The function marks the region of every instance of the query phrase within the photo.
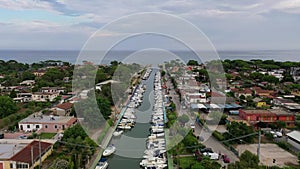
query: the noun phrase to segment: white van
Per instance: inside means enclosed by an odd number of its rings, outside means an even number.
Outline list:
[[[206,156],[210,157],[211,160],[218,160],[219,158],[219,154],[218,153],[214,153],[204,152],[203,155]]]

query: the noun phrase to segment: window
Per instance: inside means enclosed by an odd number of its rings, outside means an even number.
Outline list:
[[[45,128],[48,128],[48,125],[45,125]]]
[[[11,169],[14,168],[14,167],[13,163],[10,163],[10,167]]]
[[[30,125],[27,125],[28,130],[30,127]]]
[[[40,126],[38,125],[36,125],[37,130]]]
[[[59,127],[56,125],[53,127],[56,129]]]

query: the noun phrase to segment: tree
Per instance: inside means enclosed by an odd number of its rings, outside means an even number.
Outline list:
[[[161,74],[162,77],[165,76],[166,72],[164,71],[162,71]]]
[[[111,112],[110,101],[109,103],[108,99],[100,97],[97,98],[97,103],[99,107],[101,113],[106,120],[109,119],[110,114],[111,116]]]
[[[300,153],[298,153],[298,162],[300,165]]]
[[[254,133],[254,129],[250,126],[248,126],[244,123],[240,122],[232,122],[232,123],[227,125],[227,127],[228,133],[225,133],[224,135],[225,139],[230,139],[246,135],[253,133]],[[243,139],[245,142],[252,143],[254,139],[255,135],[254,135],[243,138]]]
[[[12,98],[16,98],[17,96],[17,92],[13,89],[10,93],[9,97]]]
[[[183,115],[178,117],[179,122],[184,125],[186,123],[189,121],[189,117],[185,114],[183,114]]]
[[[277,84],[279,83],[279,79],[274,76],[270,75],[265,75],[262,80],[270,83]]]
[[[228,167],[228,169],[255,169],[259,168],[259,164],[258,166],[259,161],[258,157],[250,152],[251,151],[246,150],[245,152],[241,154],[240,159],[241,160],[233,164],[229,164]]]
[[[243,101],[244,100],[246,99],[245,95],[242,95],[238,98]]]
[[[22,81],[27,80],[34,80],[35,79],[35,75],[32,73],[28,71],[24,71],[22,74]]]
[[[232,80],[233,79],[233,75],[226,73],[225,75],[227,80]]]
[[[194,66],[198,66],[199,65],[198,61],[194,60],[189,60],[187,64],[188,65]]]
[[[17,112],[18,110],[18,108],[16,104],[12,99],[12,98],[5,96],[0,96],[0,118],[3,118],[9,115]]]
[[[257,72],[252,72],[254,73],[250,73],[249,76],[250,78],[254,80],[259,79],[261,81],[263,80],[261,79],[265,76],[261,73]]]

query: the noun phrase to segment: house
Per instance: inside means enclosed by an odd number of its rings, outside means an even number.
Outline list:
[[[239,116],[244,120],[249,122],[254,125],[255,125],[260,122],[261,123],[269,124],[274,123],[278,121],[282,121],[285,122],[288,127],[293,127],[295,118],[294,114],[290,113],[280,109],[264,110],[252,109],[254,110],[246,110],[240,109],[239,112]]]
[[[35,71],[34,70],[33,74],[38,77],[39,77],[43,76],[46,72],[46,70],[42,69],[40,69]]]
[[[57,115],[61,116],[65,116],[70,115],[70,114],[72,110],[73,104],[69,102],[65,102],[65,103],[60,104],[55,107],[56,113]]]
[[[70,77],[65,77],[64,76],[63,81],[66,83],[70,82]]]
[[[230,87],[239,88],[243,85],[243,82],[241,81],[233,81],[232,83],[231,81]]]
[[[20,85],[33,86],[35,84],[35,80],[24,80],[26,81],[22,81],[20,84]]]
[[[42,87],[41,90],[41,92],[46,93],[63,93],[67,90],[65,88],[61,87]]]
[[[236,98],[240,98],[242,95],[246,97],[244,98],[248,97],[251,97],[252,95],[252,90],[248,88],[247,88],[243,90],[239,90],[235,92],[234,91],[234,95]]]
[[[37,133],[43,132],[50,133],[56,133],[62,130],[64,130],[68,128],[77,123],[77,119],[75,117],[67,116],[55,116],[51,115],[49,116],[43,115],[33,114],[22,120],[18,123],[19,130],[27,132],[30,131],[37,131]]]
[[[254,94],[257,96],[263,97],[272,98],[276,95],[276,91],[272,90],[266,90],[262,89],[259,87],[253,87],[252,89],[254,90]]]
[[[300,112],[300,104],[296,103],[293,101],[289,99],[285,99],[281,97],[278,97],[273,100],[273,101],[275,105],[283,107],[289,110],[289,111],[296,112]]]
[[[267,105],[267,103],[262,101],[258,102],[257,101],[256,107],[261,107],[259,108],[263,107],[266,107]]]
[[[185,96],[185,102],[189,104],[194,103],[206,103],[206,93],[186,93]]]
[[[294,147],[299,150],[300,150],[300,131],[293,131],[287,134],[287,142]]]
[[[292,67],[290,73],[292,76],[294,80],[295,81],[296,81],[300,80],[300,67]]]
[[[46,102],[48,101],[53,102],[55,98],[59,96],[59,93],[50,93],[40,92],[36,92],[32,94],[32,101],[41,102]]]
[[[18,93],[17,96],[17,98],[14,98],[14,101],[19,102],[21,102],[24,103],[22,102],[26,103],[32,101],[32,93]]]
[[[33,169],[39,165],[40,159],[42,163],[52,152],[53,150],[53,143],[46,142],[42,141],[41,142],[34,140],[22,141],[24,140],[6,140],[5,142],[1,142],[0,145],[0,169]],[[41,159],[40,156],[40,151],[41,153]]]
[[[250,122],[264,122],[269,123],[276,122],[277,118],[275,114],[267,110],[260,110],[256,109],[250,110],[246,110],[240,109],[239,111],[239,115],[242,119],[247,121]]]
[[[277,121],[281,121],[285,122],[287,127],[294,127],[295,125],[295,115],[291,112],[286,111],[282,109],[269,109],[269,111],[275,114],[276,114],[277,118]]]

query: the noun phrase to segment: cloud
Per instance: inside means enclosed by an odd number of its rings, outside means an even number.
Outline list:
[[[281,1],[274,5],[273,8],[274,9],[282,11],[289,13],[291,13],[300,14],[300,1],[298,0],[283,0],[285,1]]]
[[[2,8],[14,10],[20,10],[37,9],[42,9],[51,11],[55,11],[49,3],[45,1],[31,0],[0,0],[0,7]]]
[[[217,46],[232,46],[232,48],[242,46],[257,46],[258,49],[262,45],[272,47],[276,42],[278,46],[295,46],[295,42],[299,44],[294,34],[300,34],[300,24],[297,23],[300,13],[300,0],[245,0],[241,1],[231,0],[226,0],[222,1],[214,0],[209,1],[203,0],[167,0],[163,1],[157,0],[129,0],[99,1],[91,0],[87,1],[77,0],[0,0],[0,13],[2,8],[8,11],[3,16],[4,20],[1,21],[0,35],[10,35],[10,41],[20,41],[20,35],[32,36],[32,40],[39,41],[38,37],[43,33],[44,40],[50,47],[54,40],[62,46],[73,46],[77,48],[81,43],[65,39],[63,44],[60,39],[78,35],[82,39],[86,39],[96,30],[106,24],[120,17],[139,12],[164,12],[182,17],[195,24],[206,33]],[[53,15],[43,15],[37,18],[33,14],[31,19],[26,19],[19,17],[12,19],[5,19],[5,15],[9,15],[9,11],[19,11],[33,13],[38,10],[51,13]],[[285,37],[285,43],[273,40],[275,36]],[[134,29],[134,23],[121,25],[127,29]],[[114,30],[114,33],[109,32],[104,36],[112,36],[118,34],[118,30]],[[276,30],[279,24],[281,31]],[[47,33],[49,34],[49,39],[45,38]]]

